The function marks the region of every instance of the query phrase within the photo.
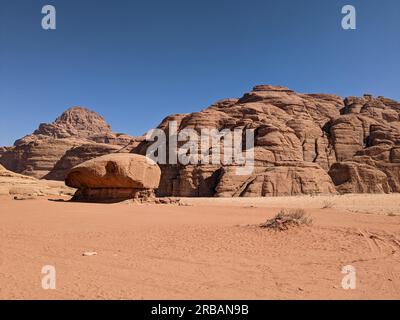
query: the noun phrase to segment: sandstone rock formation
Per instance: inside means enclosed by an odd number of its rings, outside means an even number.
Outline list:
[[[256,87],[249,93],[238,99],[224,99],[199,112],[171,116],[164,119],[158,127],[167,133],[169,121],[177,121],[179,130],[193,129],[200,133],[201,128],[231,129],[238,128],[255,130],[255,168],[253,174],[246,176],[235,175],[235,166],[206,164],[176,165],[160,165],[162,172],[160,185],[157,194],[161,196],[271,196],[305,194],[346,193],[364,193],[400,192],[400,103],[381,97],[376,98],[371,96],[342,98],[332,94],[300,94],[286,88],[264,85]],[[145,154],[147,149],[152,142],[141,142],[134,152]]]
[[[75,167],[69,172],[66,178],[66,185],[78,189],[72,200],[80,201],[95,202],[117,202],[129,199],[148,197],[154,196],[154,190],[159,186],[161,171],[157,164],[151,160],[143,156],[134,154],[127,154],[118,153],[103,156],[86,161]]]
[[[160,164],[161,176],[157,196],[188,197],[275,196],[284,195],[340,193],[379,193],[400,192],[400,103],[383,97],[377,97],[367,94],[362,97],[349,97],[344,99],[333,94],[301,94],[284,87],[261,85],[237,99],[222,100],[199,112],[168,116],[157,127],[167,133],[170,121],[176,121],[179,130],[192,129],[200,133],[201,129],[210,128],[220,130],[253,129],[255,133],[254,160],[254,172],[244,176],[235,175],[236,165],[206,164]],[[120,134],[114,134],[102,117],[84,108],[75,107],[68,110],[52,124],[42,124],[33,134],[16,141],[15,146],[0,148],[0,163],[10,170],[39,178],[63,180],[71,168],[85,161],[102,155],[127,152],[145,155],[148,148],[153,142]]]
[[[87,143],[67,150],[60,160],[57,161],[54,166],[51,170],[43,179],[56,180],[64,180],[68,173],[70,169],[80,164],[81,163],[94,158],[113,153],[120,152],[121,147],[117,145],[106,144],[100,143]]]
[[[375,167],[366,164],[347,161],[345,162],[339,162],[334,164],[330,169],[329,173],[334,183],[337,187],[337,190],[341,193],[387,193],[391,191],[386,174]]]
[[[223,168],[219,183],[216,187],[216,196],[221,197],[258,197],[281,196],[286,196],[308,194],[322,194],[337,193],[329,176],[324,170],[314,163],[302,162],[293,163],[291,162],[280,162],[273,166],[262,168],[256,168],[254,174],[250,175],[236,175],[236,168],[230,167]]]
[[[11,195],[17,197],[30,197],[55,195],[72,195],[76,190],[65,186],[64,182],[56,181],[39,180],[35,178],[15,173],[5,169],[4,167],[0,165],[0,195]]]
[[[131,149],[124,149],[132,143],[136,142],[133,137],[123,134],[117,134],[112,132],[110,127],[101,116],[94,112],[82,107],[74,107],[67,110],[51,124],[40,124],[39,128],[32,134],[24,137],[16,141],[13,147],[2,148],[0,151],[0,163],[6,168],[11,171],[35,177],[56,180],[64,180],[66,172],[75,165],[91,158],[120,150],[128,153]]]

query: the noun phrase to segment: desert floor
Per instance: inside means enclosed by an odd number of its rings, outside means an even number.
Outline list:
[[[0,299],[310,299],[400,299],[400,195],[348,195],[348,196],[247,199],[182,199],[187,206],[167,205],[103,204],[88,204],[53,201],[46,199],[17,201],[5,196],[0,197]],[[278,232],[261,229],[257,225],[276,214],[281,208],[304,208],[314,220],[313,226]],[[56,267],[56,290],[42,290],[42,268],[45,264]],[[344,290],[341,285],[344,275],[340,271],[346,264],[356,267],[356,290]],[[87,251],[96,251],[96,256],[82,256]]]

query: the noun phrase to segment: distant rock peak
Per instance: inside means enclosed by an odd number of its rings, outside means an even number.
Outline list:
[[[83,107],[72,107],[63,112],[53,123],[42,123],[33,133],[15,141],[14,146],[0,149],[0,163],[9,170],[38,178],[46,178],[62,180],[71,167],[85,160],[91,159],[92,156],[99,156],[110,153],[117,152],[129,152],[130,148],[134,146],[136,142],[135,137],[123,134],[114,134],[104,118],[95,112]],[[77,155],[73,150],[83,153]]]
[[[83,107],[72,107],[63,112],[52,124],[41,124],[37,130],[32,135],[42,135],[57,138],[77,137],[78,138],[87,138],[94,135],[111,133],[111,128],[104,119],[104,118],[95,112]]]
[[[252,91],[255,92],[264,91],[281,92],[295,92],[287,87],[283,86],[264,85],[258,85],[254,87]]]
[[[101,116],[95,112],[83,107],[79,107],[75,106],[75,107],[70,108],[63,112],[62,115],[57,118],[54,123],[60,125],[71,126],[79,130],[87,130],[91,125],[95,124],[102,127],[104,129],[108,129],[109,132],[111,129],[102,116]]]

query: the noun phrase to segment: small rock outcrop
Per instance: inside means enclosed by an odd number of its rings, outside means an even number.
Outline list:
[[[271,166],[263,169],[257,168],[252,175],[236,175],[236,167],[229,167],[223,168],[216,190],[215,196],[220,197],[263,197],[286,196],[309,194],[335,194],[336,190],[329,175],[320,167],[312,163],[302,162],[304,163],[294,163],[288,162],[286,163],[279,163],[275,166]]]
[[[338,191],[343,194],[346,193],[389,193],[391,189],[386,174],[375,167],[367,164],[346,161],[346,162],[335,163],[330,169],[329,173]]]
[[[141,199],[154,197],[154,190],[159,186],[161,171],[157,164],[151,160],[143,156],[134,154],[122,154],[120,153],[107,155],[86,161],[71,169],[66,178],[66,185],[78,189],[72,200],[90,202],[118,202],[130,199],[140,198]]]
[[[6,169],[0,165],[0,195],[9,195],[13,196],[17,199],[29,199],[34,198],[38,196],[58,196],[60,195],[69,196],[74,194],[75,190],[66,186],[65,186],[64,182],[58,181],[39,180],[33,177],[26,176],[12,172]]]

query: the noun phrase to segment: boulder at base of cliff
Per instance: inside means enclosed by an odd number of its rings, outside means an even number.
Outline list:
[[[329,172],[329,173],[339,193],[390,193],[390,188],[386,174],[375,167],[365,164],[347,161],[349,162],[334,163]]]
[[[141,198],[150,198],[154,196],[154,190],[159,186],[161,172],[159,166],[152,160],[144,156],[133,154],[124,154],[116,153],[103,156],[84,162],[77,166],[71,169],[66,178],[67,185],[78,189],[72,200],[90,202],[118,202],[130,199]]]
[[[221,177],[218,185],[216,189],[216,197],[263,197],[290,196],[308,194],[314,195],[335,194],[336,190],[328,174],[316,164],[304,162],[279,162],[273,166],[262,168],[256,167],[253,174],[246,176],[241,176],[236,174],[236,167],[227,167],[223,168]]]

